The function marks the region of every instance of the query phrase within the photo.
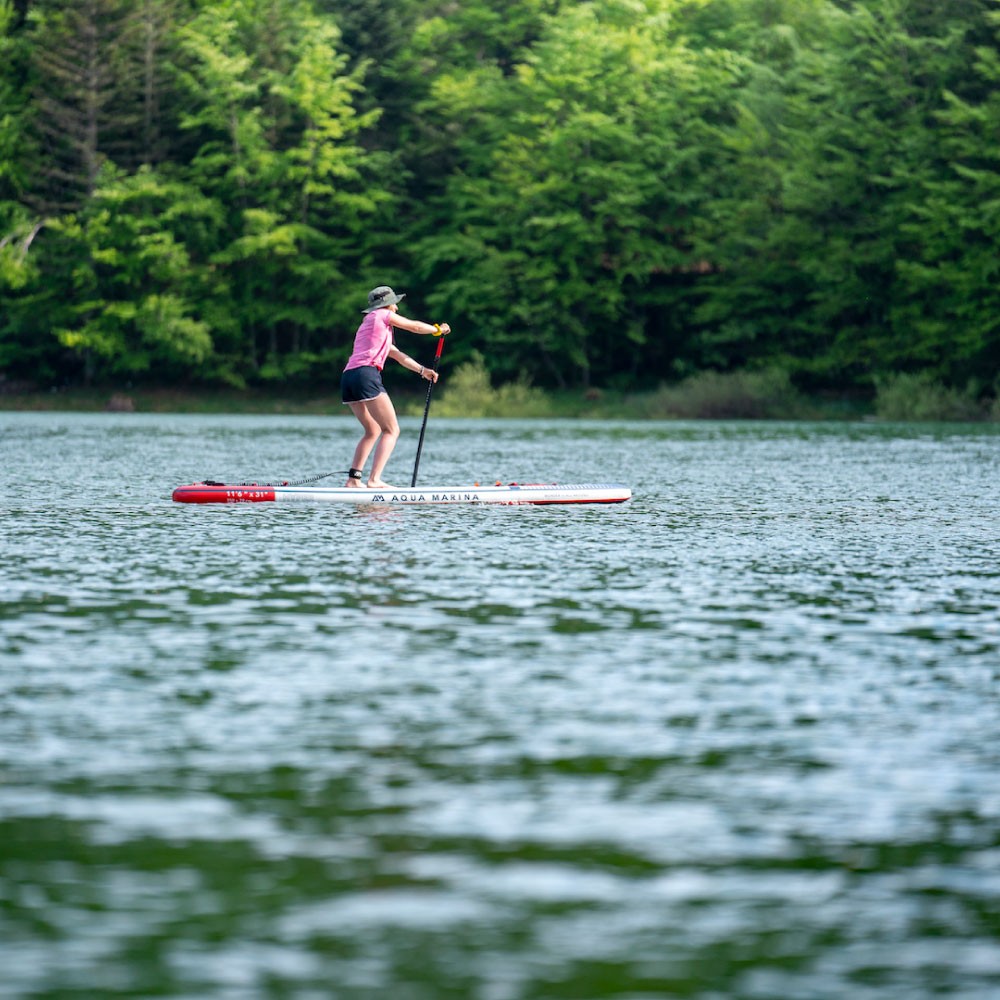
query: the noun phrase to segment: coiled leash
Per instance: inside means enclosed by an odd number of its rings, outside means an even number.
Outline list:
[[[349,470],[335,470],[333,471],[294,481],[285,480],[279,481],[243,481],[235,483],[228,483],[211,479],[203,480],[204,485],[213,486],[225,486],[230,485],[244,487],[285,487],[305,485],[317,482],[325,478],[336,475],[347,475]]]

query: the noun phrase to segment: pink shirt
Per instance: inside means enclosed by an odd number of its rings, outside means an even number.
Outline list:
[[[388,309],[379,309],[367,314],[356,332],[353,352],[345,367],[344,371],[364,366],[376,366],[381,372],[393,342],[393,329],[388,320],[392,312]]]

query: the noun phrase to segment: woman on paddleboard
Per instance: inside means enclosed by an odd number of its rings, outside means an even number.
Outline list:
[[[399,350],[393,343],[393,327],[419,334],[441,336],[451,332],[448,324],[431,324],[402,317],[398,312],[398,303],[405,297],[405,293],[397,295],[390,286],[375,287],[368,295],[368,306],[364,311],[365,317],[355,334],[353,351],[343,373],[341,383],[342,399],[361,423],[364,432],[356,447],[346,486],[361,487],[362,470],[373,447],[377,444],[367,484],[368,488],[389,488],[381,477],[400,433],[393,404],[382,383],[381,372],[387,358],[391,358],[428,381],[437,383],[437,372],[420,364]]]

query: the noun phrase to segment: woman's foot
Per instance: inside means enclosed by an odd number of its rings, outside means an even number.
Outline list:
[[[359,480],[353,478],[349,478],[345,484],[345,488],[361,488],[362,484]]]
[[[369,480],[367,486],[371,489],[394,489],[394,487],[381,480]]]

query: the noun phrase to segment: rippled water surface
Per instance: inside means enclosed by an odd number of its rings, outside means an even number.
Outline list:
[[[354,445],[355,426],[345,418],[2,414],[0,630],[0,994],[6,997],[80,996],[450,998],[984,998],[1000,996],[1000,434],[990,427],[431,421],[420,467],[422,485],[495,481],[627,481],[634,500],[610,507],[372,509],[325,505],[201,507],[171,504],[172,487],[201,478],[297,478],[343,467]],[[408,484],[418,426],[409,421],[387,478]]]

